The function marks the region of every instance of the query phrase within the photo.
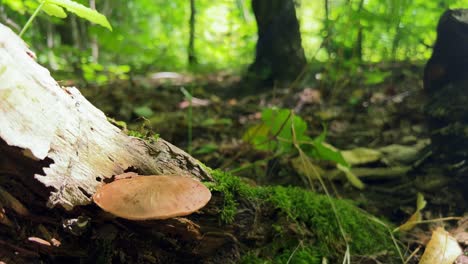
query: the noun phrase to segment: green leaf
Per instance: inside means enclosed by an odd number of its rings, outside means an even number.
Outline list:
[[[422,219],[422,214],[421,212],[425,207],[427,203],[422,193],[417,193],[417,203],[416,210],[410,218],[404,223],[395,229],[394,232],[399,231],[408,231],[414,228]]]
[[[21,14],[24,14],[26,10],[26,8],[22,1],[14,0],[3,0],[2,3],[9,7],[11,9]]]
[[[48,3],[47,2],[43,5],[42,10],[45,12],[50,16],[54,16],[60,18],[66,18],[67,16],[67,15],[64,10],[64,9],[57,5]]]
[[[106,17],[95,10],[92,9],[73,1],[69,0],[46,0],[46,4],[54,4],[64,8],[68,11],[73,13],[80,17],[85,19],[93,23],[98,24],[112,31],[112,28],[108,21]]]
[[[270,129],[270,136],[276,136],[278,144],[278,150],[282,152],[289,152],[293,147],[293,139],[292,128],[294,125],[296,140],[301,141],[307,138],[305,134],[307,129],[307,125],[305,121],[298,116],[292,114],[291,110],[287,109],[280,109],[271,108],[263,110],[262,115],[262,119],[267,127]]]
[[[350,167],[339,150],[328,144],[325,141],[327,130],[328,129],[324,128],[324,131],[318,136],[314,139],[312,141],[314,148],[312,148],[309,154],[312,156],[320,159],[332,161],[345,167]]]
[[[349,167],[349,165],[345,160],[342,155],[340,151],[335,149],[326,143],[321,142],[317,141],[314,138],[313,143],[314,147],[311,152],[310,155],[316,158],[335,162],[345,167]]]
[[[343,172],[350,183],[355,187],[361,190],[364,189],[365,186],[363,182],[353,173],[349,167],[343,166],[341,164],[337,164],[337,169]]]
[[[271,140],[269,136],[270,134],[270,129],[264,124],[257,124],[257,125],[250,127],[244,134],[242,138],[245,142],[252,144],[255,148],[259,150],[272,151],[276,148],[277,144],[277,142],[273,140]]]
[[[356,148],[354,149],[341,151],[342,156],[343,156],[347,163],[351,164],[352,165],[364,164],[378,161],[381,157],[381,153],[378,151],[372,149],[366,148]]]
[[[370,85],[374,85],[382,83],[386,80],[385,79],[391,75],[391,72],[379,71],[372,71],[370,72],[365,72],[364,74],[365,80],[365,84]]]

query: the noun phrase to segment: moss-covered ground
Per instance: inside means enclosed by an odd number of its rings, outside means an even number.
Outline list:
[[[251,186],[243,182],[240,178],[218,171],[212,171],[216,182],[210,185],[212,191],[222,192],[224,197],[224,207],[220,214],[221,220],[227,223],[232,222],[235,218],[238,207],[237,200],[246,199],[258,204],[267,204],[277,210],[279,219],[274,219],[272,229],[276,234],[271,235],[272,239],[260,248],[249,248],[242,257],[242,263],[322,263],[322,259],[337,260],[344,257],[348,243],[351,255],[356,256],[374,256],[385,253],[386,263],[399,263],[397,250],[390,234],[389,228],[381,221],[363,211],[348,200],[333,199],[301,188],[276,186],[272,187],[263,187]],[[345,234],[346,242],[340,230],[338,217]],[[338,216],[334,212],[330,202],[334,203]],[[295,232],[290,233],[291,226],[294,226]]]

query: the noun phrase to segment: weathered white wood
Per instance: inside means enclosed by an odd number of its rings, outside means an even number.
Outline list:
[[[34,61],[25,43],[8,28],[0,23],[0,137],[9,145],[25,149],[38,159],[50,158],[53,162],[48,168],[44,168],[45,175],[34,175],[40,182],[55,189],[49,200],[49,206],[60,205],[69,210],[77,205],[83,205],[91,202],[90,195],[94,194],[97,187],[103,184],[100,180],[120,174],[129,168],[136,169],[141,174],[190,174],[198,178],[210,179],[209,175],[198,162],[186,153],[161,139],[154,143],[148,143],[142,140],[130,137],[108,122],[106,116],[85,99],[75,87],[60,87],[47,70]]]

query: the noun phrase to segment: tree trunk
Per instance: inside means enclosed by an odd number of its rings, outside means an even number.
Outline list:
[[[354,47],[353,56],[355,58],[360,62],[362,61],[363,41],[364,41],[363,38],[364,30],[361,22],[359,18],[358,21],[358,30]],[[357,10],[358,17],[361,17],[361,13],[363,12],[364,2],[364,0],[361,0],[359,3],[358,12]]]
[[[94,64],[99,62],[99,44],[97,35],[93,34],[90,38],[91,46],[91,52]],[[94,0],[89,0],[89,5],[91,9],[96,10],[96,1]]]
[[[190,17],[189,22],[190,30],[189,34],[188,53],[188,62],[189,66],[192,66],[197,64],[197,60],[195,50],[194,44],[195,40],[195,33],[196,13],[196,5],[195,0],[190,0]]]
[[[468,199],[466,188],[468,181],[466,174],[468,167],[468,92],[468,9],[447,10],[440,18],[437,29],[437,39],[434,46],[432,55],[426,65],[424,72],[424,88],[427,95],[426,111],[431,134],[432,159],[438,164],[445,164],[444,171],[439,174],[451,176],[448,180],[455,191],[458,189],[466,198],[456,202],[462,208],[466,208]],[[451,191],[451,195],[457,192]],[[439,165],[439,169],[443,167]]]
[[[306,61],[304,51],[302,47],[298,20],[296,16],[294,0],[252,0],[252,6],[256,18],[258,29],[258,38],[256,46],[256,52],[255,61],[250,65],[248,73],[249,77],[263,81],[268,85],[272,84],[276,81],[290,81],[295,79],[300,73],[306,65]]]
[[[323,46],[329,55],[332,51],[331,48],[331,41],[332,33],[330,25],[330,5],[329,0],[324,0],[324,13],[323,30],[325,34],[325,36],[323,39]]]

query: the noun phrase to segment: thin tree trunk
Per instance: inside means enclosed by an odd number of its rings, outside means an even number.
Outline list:
[[[331,47],[330,43],[332,34],[330,26],[329,14],[330,12],[329,0],[324,0],[324,8],[325,16],[323,24],[324,22],[324,30],[326,34],[323,42],[323,46],[329,55],[331,52]]]
[[[197,63],[197,59],[196,57],[194,44],[195,40],[195,33],[196,13],[196,5],[195,0],[190,0],[190,17],[189,21],[190,31],[189,35],[188,54],[188,62],[190,66],[196,65]]]
[[[78,22],[75,16],[71,16],[70,21],[71,19],[71,27],[73,43],[74,47],[78,48],[76,49],[81,49],[80,32],[78,24]]]
[[[98,39],[96,35],[95,34],[91,36],[91,47],[92,55],[94,62],[98,62],[99,56],[99,48]],[[94,10],[96,10],[96,4],[95,0],[89,0],[89,6]]]
[[[362,61],[362,57],[363,33],[363,27],[359,19],[358,22],[359,23],[358,27],[358,31],[355,44],[353,57],[357,58],[360,61]],[[359,18],[363,10],[364,3],[364,0],[362,0],[359,2],[358,13]]]
[[[54,47],[54,37],[55,33],[54,26],[52,23],[53,22],[47,22],[47,47],[48,49],[47,54],[50,67],[54,70],[57,70],[59,67],[55,58],[54,51],[53,53]]]

